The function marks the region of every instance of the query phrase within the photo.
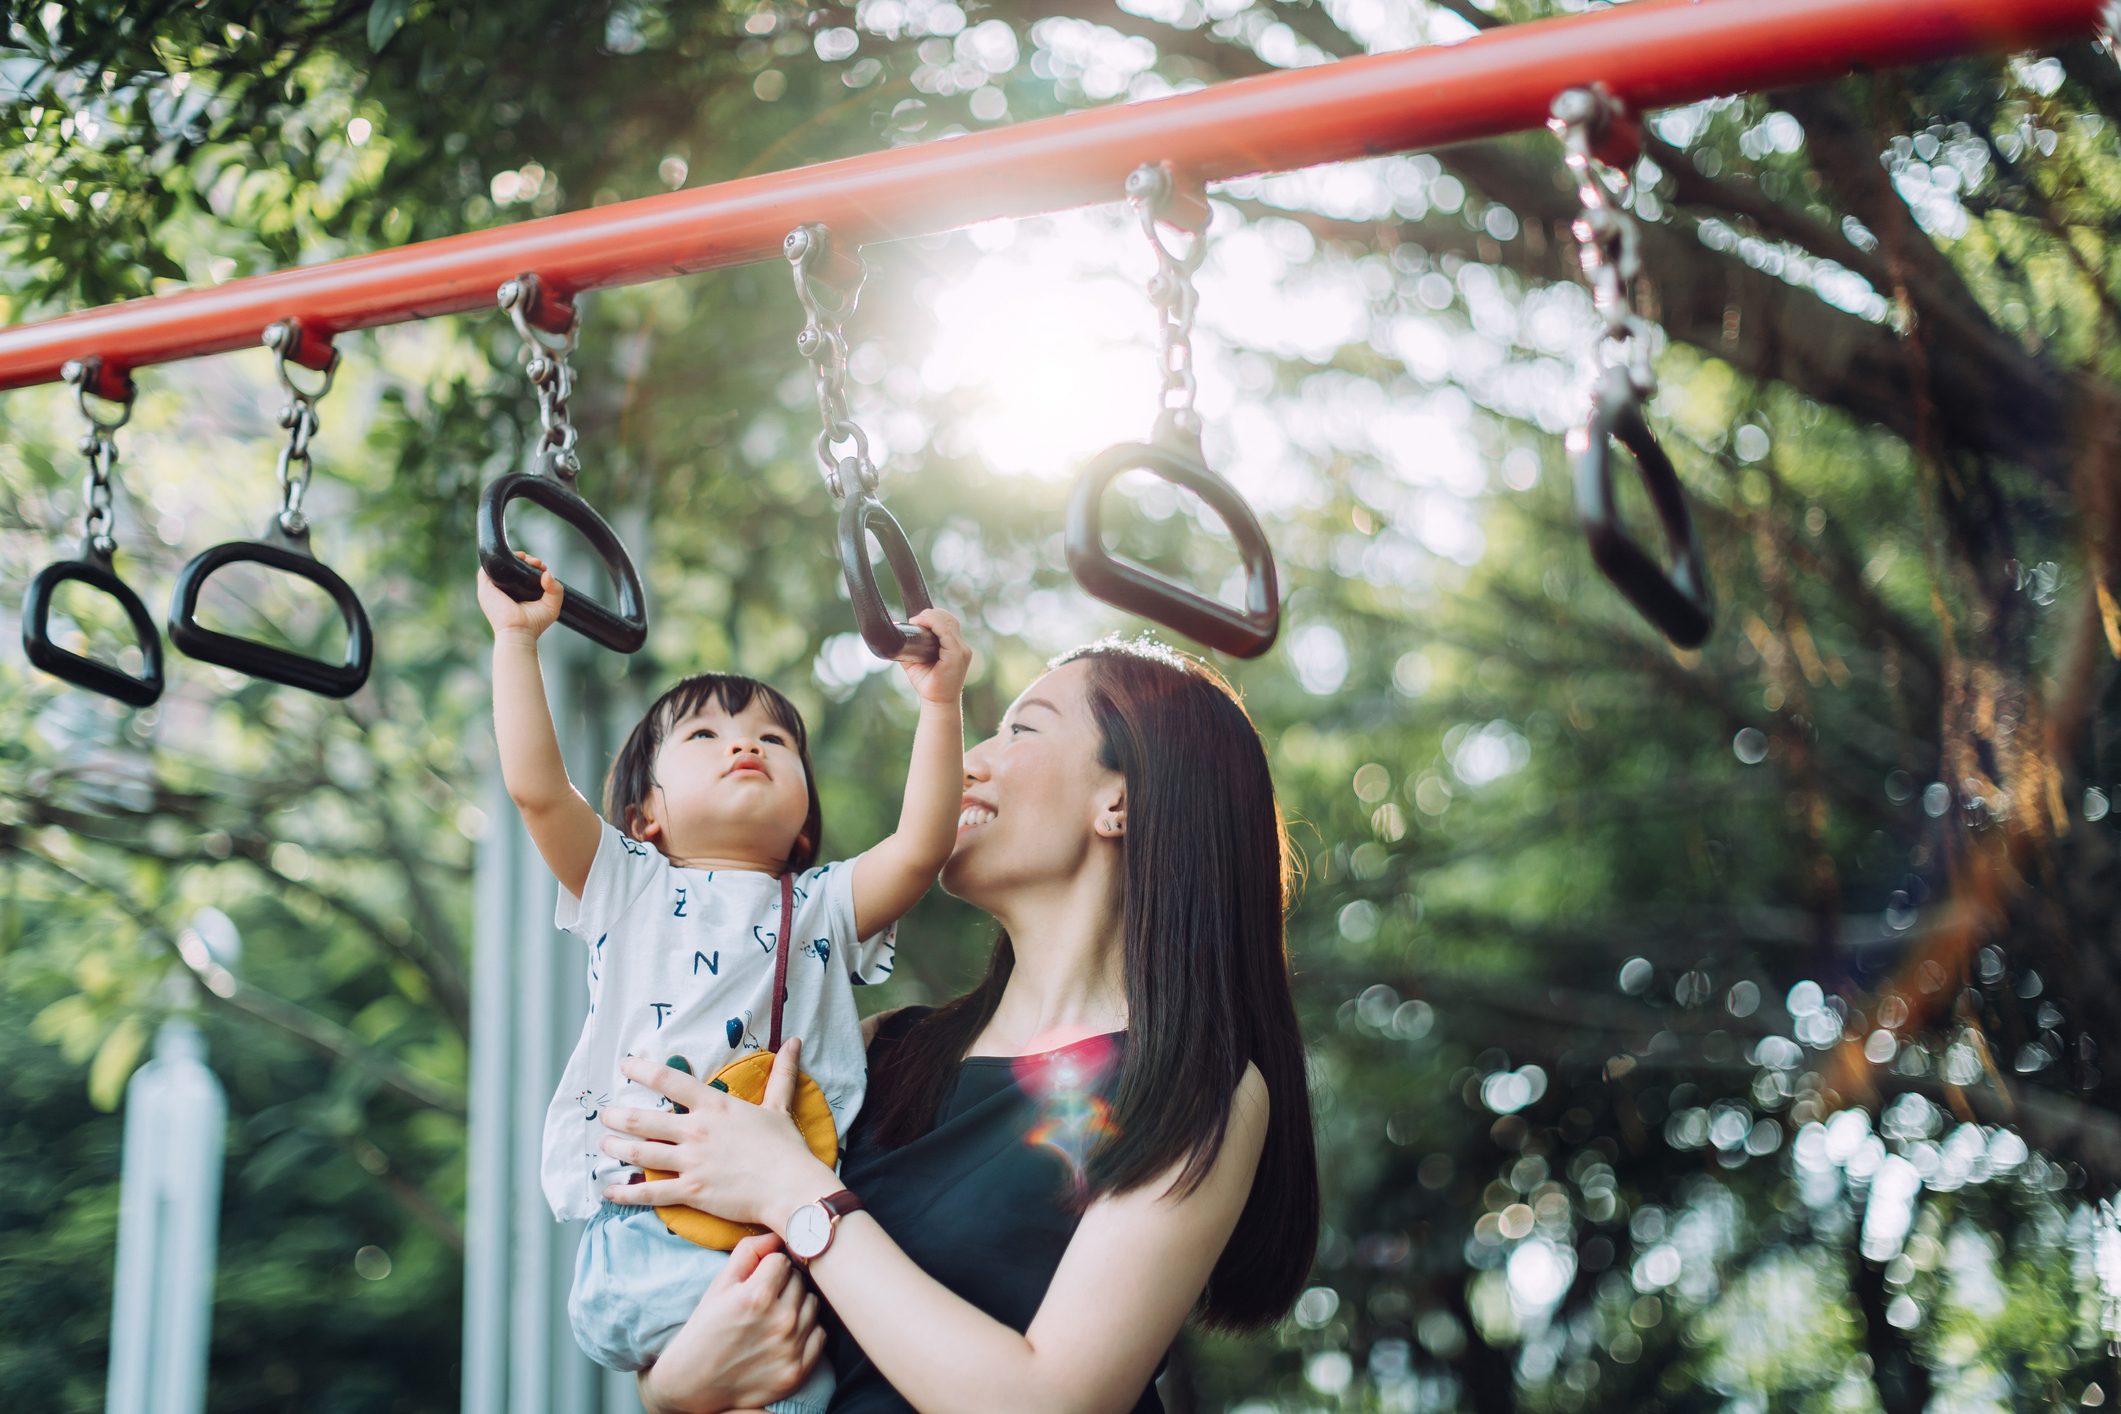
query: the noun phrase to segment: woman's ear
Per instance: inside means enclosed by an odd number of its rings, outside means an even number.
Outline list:
[[[1126,818],[1124,790],[1118,787],[1099,802],[1097,815],[1093,825],[1095,833],[1103,838],[1117,839],[1124,835]]]

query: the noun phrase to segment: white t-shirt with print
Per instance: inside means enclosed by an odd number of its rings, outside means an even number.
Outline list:
[[[542,1143],[541,1186],[558,1221],[591,1217],[602,1202],[601,1192],[631,1170],[598,1146],[610,1132],[597,1117],[606,1104],[669,1108],[672,1102],[623,1075],[618,1062],[631,1054],[659,1063],[683,1055],[701,1080],[711,1079],[726,1063],[768,1045],[781,897],[778,877],[763,872],[699,869],[674,865],[657,848],[624,835],[606,821],[581,898],[560,887],[554,925],[581,938],[588,948],[589,1014],[546,1112]],[[793,923],[796,951],[789,959],[782,1037],[802,1037],[801,1068],[820,1086],[843,1140],[864,1101],[867,1062],[851,987],[885,980],[893,969],[895,929],[856,940],[851,860],[805,870],[795,881]]]

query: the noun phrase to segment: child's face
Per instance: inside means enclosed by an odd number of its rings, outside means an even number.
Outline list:
[[[808,813],[808,781],[792,732],[775,721],[757,698],[735,715],[710,702],[672,725],[658,749],[653,766],[655,784],[640,808],[640,834],[674,859],[705,857],[758,862],[764,868],[777,868],[792,850]]]

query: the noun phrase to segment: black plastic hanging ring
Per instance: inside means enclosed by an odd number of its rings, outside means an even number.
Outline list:
[[[880,501],[857,489],[845,498],[838,525],[838,546],[844,577],[853,603],[858,629],[866,645],[877,657],[890,661],[935,662],[940,646],[935,634],[923,628],[895,620],[879,589],[869,556],[866,536],[875,535],[896,583],[908,619],[932,607],[920,564],[900,525]]]
[[[1091,462],[1076,483],[1068,509],[1065,541],[1068,564],[1080,586],[1093,596],[1235,657],[1252,658],[1268,651],[1279,632],[1278,580],[1271,548],[1255,515],[1240,495],[1187,448],[1161,441],[1114,445]],[[1142,564],[1111,554],[1104,546],[1101,527],[1102,499],[1111,481],[1128,470],[1144,470],[1198,495],[1224,522],[1236,542],[1245,570],[1245,606],[1241,610],[1164,578]]]
[[[191,657],[251,676],[334,698],[348,698],[365,684],[373,662],[373,642],[369,619],[356,593],[341,576],[317,560],[308,548],[307,534],[290,534],[275,520],[265,539],[222,543],[203,551],[184,566],[177,579],[168,626],[171,644]],[[207,579],[220,568],[237,563],[254,563],[301,578],[320,587],[330,596],[346,627],[347,640],[342,662],[338,665],[207,628],[197,622],[198,601]]]
[[[478,515],[479,563],[495,585],[518,602],[532,602],[543,596],[540,572],[520,560],[506,539],[505,510],[512,501],[523,498],[543,507],[581,534],[597,554],[619,591],[619,606],[616,612],[562,581],[564,593],[558,622],[611,651],[630,654],[643,647],[648,633],[647,607],[639,575],[616,532],[585,500],[551,476],[519,472],[499,476],[483,490]]]
[[[161,637],[143,602],[115,573],[109,556],[97,552],[91,542],[84,545],[79,558],[54,562],[40,570],[30,582],[23,605],[23,643],[28,660],[36,667],[67,682],[136,707],[146,707],[157,701],[165,685]],[[115,599],[130,620],[145,665],[139,677],[59,647],[49,637],[49,618],[57,587],[69,581],[87,584]]]
[[[1590,417],[1571,445],[1577,507],[1597,568],[1675,646],[1694,649],[1707,639],[1714,618],[1703,555],[1677,472],[1650,431],[1624,368],[1609,367],[1593,400]],[[1614,498],[1611,449],[1616,442],[1630,452],[1662,524],[1670,563],[1661,565],[1625,533]]]

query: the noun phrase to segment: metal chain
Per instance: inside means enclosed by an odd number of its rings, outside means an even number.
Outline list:
[[[282,320],[267,329],[264,341],[274,352],[276,373],[289,400],[279,409],[278,424],[290,433],[289,443],[279,452],[277,470],[281,496],[278,524],[287,535],[300,537],[310,528],[303,506],[312,471],[310,443],[321,425],[315,404],[330,390],[339,357],[334,349],[329,365],[322,371],[322,381],[313,391],[300,388],[289,371],[289,355],[299,344],[299,335],[292,324]]]
[[[568,359],[578,346],[579,322],[571,322],[563,336],[545,334],[529,324],[526,311],[532,300],[527,280],[507,280],[498,290],[498,303],[507,311],[523,345],[524,368],[537,393],[541,433],[536,456],[560,480],[571,483],[579,473],[578,432],[570,420],[568,402],[574,389],[574,372]]]
[[[784,252],[791,265],[795,289],[807,320],[797,339],[798,352],[814,365],[821,429],[814,446],[826,484],[835,501],[844,500],[851,482],[865,493],[875,493],[879,480],[866,435],[853,420],[846,393],[848,347],[841,325],[854,310],[867,275],[866,264],[858,264],[858,274],[851,289],[835,289],[817,268],[826,258],[830,233],[822,224],[811,223],[797,227],[784,241]],[[834,450],[839,443],[852,443],[851,451],[842,456]]]
[[[102,418],[89,406],[89,390],[101,368],[98,359],[69,360],[62,368],[62,379],[75,386],[78,405],[89,427],[77,444],[89,464],[84,489],[85,512],[84,534],[92,553],[107,560],[116,550],[116,541],[110,530],[113,522],[113,473],[120,457],[112,433],[129,421],[135,393],[128,379],[119,414],[113,421]]]
[[[1158,365],[1162,381],[1156,437],[1198,443],[1201,429],[1195,406],[1197,383],[1190,339],[1198,303],[1193,277],[1205,258],[1205,232],[1196,232],[1183,255],[1173,251],[1164,236],[1161,218],[1170,208],[1175,185],[1170,168],[1164,164],[1147,164],[1130,173],[1125,186],[1127,197],[1156,256],[1159,268],[1146,287],[1158,315]]]
[[[1625,114],[1618,101],[1604,92],[1578,87],[1563,92],[1553,103],[1548,126],[1562,139],[1567,166],[1575,177],[1583,210],[1572,227],[1581,247],[1581,264],[1591,284],[1596,307],[1604,322],[1603,338],[1618,343],[1634,396],[1645,401],[1654,395],[1656,386],[1651,364],[1649,325],[1632,311],[1632,285],[1640,273],[1639,233],[1634,216],[1618,203],[1599,173],[1609,171],[1622,192],[1630,185],[1626,171],[1608,167],[1594,155],[1593,147],[1604,126]]]

